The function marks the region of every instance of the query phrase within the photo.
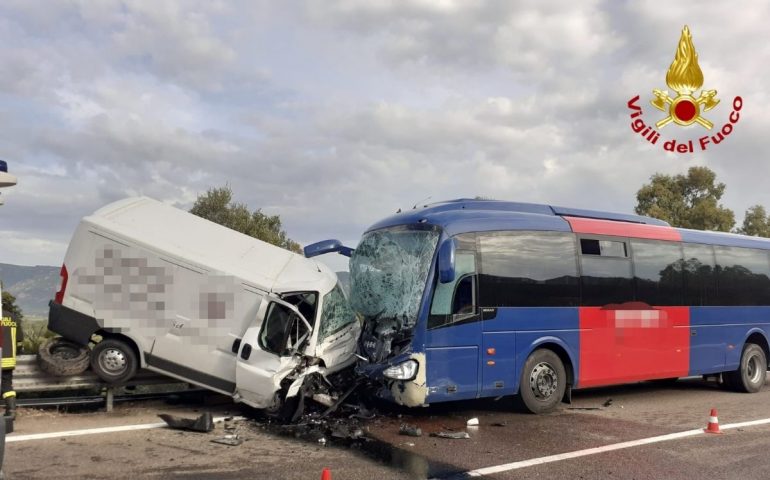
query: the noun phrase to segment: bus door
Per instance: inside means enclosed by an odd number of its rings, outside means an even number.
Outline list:
[[[429,388],[427,402],[475,398],[479,390],[479,351],[481,343],[481,318],[477,300],[476,255],[474,251],[458,249],[455,256],[455,280],[444,284],[437,282],[431,305],[426,341],[427,379]]]

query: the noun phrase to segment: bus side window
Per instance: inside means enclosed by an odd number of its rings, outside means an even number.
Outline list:
[[[475,299],[475,275],[469,275],[464,277],[459,281],[455,290],[451,314],[456,315],[471,314],[475,313],[475,308],[476,304]]]
[[[432,301],[428,328],[433,328],[453,322],[452,314],[458,313],[473,312],[473,302],[475,298],[475,284],[474,280],[476,271],[475,252],[459,251],[456,253],[455,268],[455,281],[445,284],[437,282]],[[462,312],[456,310],[465,308]]]

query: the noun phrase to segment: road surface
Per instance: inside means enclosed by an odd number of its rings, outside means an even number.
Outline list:
[[[249,414],[230,404],[213,408],[192,405],[171,407],[157,401],[120,405],[110,414],[92,411],[75,413],[22,409],[13,435],[21,438],[7,444],[5,471],[8,479],[66,478],[293,479],[317,479],[324,467],[331,467],[334,479],[391,479],[460,478],[470,471],[495,472],[486,477],[495,479],[554,478],[678,479],[709,478],[762,479],[770,477],[770,423],[729,429],[721,435],[691,433],[684,437],[662,441],[654,440],[663,435],[706,427],[711,408],[717,408],[721,425],[770,418],[770,386],[755,395],[727,392],[700,380],[682,380],[670,386],[648,383],[575,392],[572,405],[565,405],[555,413],[537,416],[514,412],[509,399],[461,402],[414,410],[396,410],[364,422],[363,429],[368,441],[337,441],[330,437],[324,446],[313,437],[296,438],[279,427],[266,425],[262,419],[235,422],[244,444],[234,447],[215,444],[209,440],[224,435],[222,424],[209,434],[182,432],[164,428],[23,440],[29,434],[156,423],[158,412],[193,416],[206,409],[217,415]],[[439,431],[468,431],[470,439],[445,439],[428,436]],[[418,438],[398,435],[402,422],[420,427],[424,435]],[[617,449],[620,443],[649,438],[656,442]],[[466,428],[469,418],[479,418],[479,428]],[[553,455],[577,452],[577,458],[560,458]],[[598,447],[608,447],[599,451],[584,451]]]

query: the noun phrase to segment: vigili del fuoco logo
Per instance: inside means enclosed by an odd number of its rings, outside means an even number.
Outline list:
[[[689,28],[684,26],[674,58],[666,74],[666,84],[676,95],[670,95],[668,90],[654,89],[650,104],[667,115],[654,123],[654,127],[644,121],[642,108],[639,104],[640,95],[631,98],[627,104],[630,111],[631,129],[652,145],[658,145],[662,135],[658,130],[672,123],[680,127],[696,126],[709,131],[706,135],[699,137],[696,146],[694,140],[682,140],[675,138],[662,141],[663,150],[679,153],[694,153],[695,149],[703,151],[724,141],[732,132],[740,117],[743,101],[739,95],[732,100],[732,110],[727,121],[717,130],[714,125],[704,114],[715,108],[720,102],[714,89],[702,89],[696,98],[696,92],[704,85],[704,75],[698,63],[698,56],[695,50]]]

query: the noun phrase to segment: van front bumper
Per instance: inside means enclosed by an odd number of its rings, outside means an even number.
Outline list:
[[[88,344],[93,334],[100,329],[96,319],[92,317],[57,303],[49,301],[49,310],[48,329],[60,335],[66,339],[84,346]]]

